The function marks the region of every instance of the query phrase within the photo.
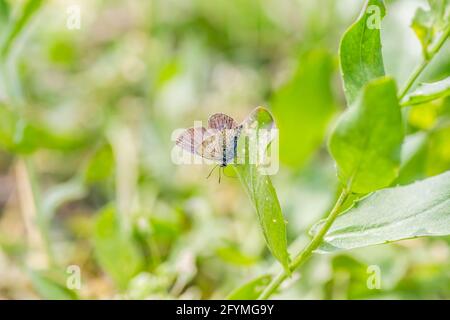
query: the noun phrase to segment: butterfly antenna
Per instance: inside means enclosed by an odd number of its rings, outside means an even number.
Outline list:
[[[206,178],[207,179],[211,176],[212,172],[216,169],[218,165],[215,165],[209,173]]]
[[[222,167],[219,167],[219,185],[221,181],[221,171]]]

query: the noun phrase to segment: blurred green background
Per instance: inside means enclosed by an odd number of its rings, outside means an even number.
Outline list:
[[[128,299],[200,299],[223,298],[236,287],[261,274],[277,270],[278,266],[265,246],[253,209],[237,179],[224,178],[220,185],[215,178],[205,180],[211,166],[175,165],[171,160],[173,129],[188,127],[216,112],[225,112],[240,121],[255,107],[262,104],[272,110],[280,131],[280,171],[273,179],[287,223],[291,253],[306,243],[308,227],[325,215],[334,201],[338,187],[333,161],[326,151],[325,138],[337,115],[346,108],[339,72],[337,56],[340,37],[357,16],[364,2],[356,0],[154,0],[150,1],[130,0],[12,1],[0,0],[0,41],[2,45],[0,72],[0,299],[40,298],[45,299],[109,298]],[[344,299],[389,298],[450,299],[450,237],[417,239],[330,255],[313,256],[297,281],[291,281],[276,298],[295,299]],[[408,139],[398,184],[406,184],[450,169],[450,99],[435,101],[406,111]],[[421,59],[421,46],[409,26],[415,10],[426,1],[387,1],[387,16],[383,21],[382,40],[386,69],[401,85]],[[439,80],[450,73],[450,48],[447,44],[427,69],[421,80]],[[381,289],[370,290],[366,285],[368,265],[381,267]],[[81,288],[73,291],[66,287],[69,265],[80,266]],[[70,30],[66,25],[72,4],[80,7],[81,28]],[[34,3],[16,36],[12,30],[27,3]]]

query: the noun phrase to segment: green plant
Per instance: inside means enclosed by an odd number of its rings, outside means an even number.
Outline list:
[[[418,77],[448,39],[450,32],[450,15],[448,1],[430,1],[430,11],[418,9],[412,25],[422,44],[423,60],[407,80],[404,88],[397,93],[395,79],[385,75],[382,52],[380,29],[371,25],[370,19],[383,19],[386,9],[383,0],[368,0],[357,21],[346,31],[341,40],[339,56],[344,90],[349,108],[341,115],[329,139],[328,148],[337,165],[337,174],[342,185],[340,194],[328,217],[314,225],[310,232],[312,239],[306,247],[296,255],[286,268],[288,254],[286,244],[274,247],[273,243],[285,243],[285,226],[277,229],[266,227],[275,215],[281,215],[278,200],[269,178],[258,175],[255,166],[241,167],[241,181],[247,190],[258,214],[269,248],[285,269],[276,276],[266,275],[253,280],[231,294],[228,298],[253,298],[266,299],[276,292],[281,284],[316,252],[325,253],[362,247],[422,236],[441,236],[450,234],[450,177],[448,172],[413,184],[400,187],[392,186],[399,174],[402,145],[404,141],[404,128],[401,106],[405,107],[447,97],[450,93],[449,78],[436,83],[419,85],[414,91],[410,91]],[[350,208],[343,210],[344,205],[352,194],[353,198]],[[374,12],[368,10],[374,6],[379,9]],[[272,279],[267,285],[267,278]]]
[[[0,299],[255,299],[268,297],[326,299],[449,299],[449,256],[450,84],[448,0],[389,0],[367,0],[359,19],[343,34],[361,6],[361,0],[274,1],[270,0],[113,1],[93,0],[70,4],[59,1],[27,0],[0,0]],[[179,165],[171,160],[173,129],[192,125],[192,119],[206,119],[211,113],[222,112],[242,120],[256,104],[266,105],[252,114],[252,125],[265,129],[277,125],[279,136],[280,170],[276,176],[263,175],[257,165],[226,166],[227,177],[219,185],[215,179],[206,180],[208,166]],[[367,270],[374,265],[382,270],[381,289],[372,290],[367,284]],[[71,28],[68,23],[78,16],[81,28]],[[409,19],[410,8],[422,7]]]

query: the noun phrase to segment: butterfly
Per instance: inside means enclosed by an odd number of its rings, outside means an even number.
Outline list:
[[[217,113],[210,116],[208,120],[207,128],[203,127],[192,127],[185,130],[176,140],[176,144],[183,149],[207,159],[219,162],[208,175],[207,178],[211,175],[215,168],[219,165],[219,184],[221,179],[221,169],[224,169],[235,157],[237,153],[237,143],[243,127],[243,123],[239,125],[232,117],[222,113]]]

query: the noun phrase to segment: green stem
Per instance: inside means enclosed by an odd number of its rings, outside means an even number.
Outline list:
[[[49,226],[48,215],[44,211],[42,207],[40,190],[38,182],[36,178],[34,167],[31,159],[27,157],[22,157],[25,167],[31,188],[33,198],[32,200],[36,209],[36,214],[38,229],[42,238],[46,255],[50,266],[55,265],[55,261],[51,244]]]
[[[436,54],[441,48],[449,36],[450,34],[450,26],[447,26],[442,35],[439,39],[434,47],[428,52],[428,56],[424,58],[420,64],[416,67],[406,82],[405,86],[404,86],[399,95],[399,100],[403,99],[419,76],[427,66]]]
[[[336,203],[319,231],[315,235],[311,241],[295,258],[289,266],[289,271],[293,272],[301,266],[312,255],[314,250],[317,249],[322,242],[325,235],[339,214],[343,204],[349,195],[350,188],[348,186],[343,189]],[[450,34],[450,25],[444,31],[434,47],[429,51],[427,56],[415,69],[406,82],[404,87],[399,94],[399,100],[401,100],[408,92],[417,79],[446,41]],[[282,271],[273,279],[257,299],[268,299],[290,275],[287,271]]]
[[[428,64],[430,60],[423,60],[414,70],[413,72],[408,79],[406,84],[401,91],[400,95],[399,96],[399,100],[402,100],[414,83],[418,77],[422,72]]]
[[[338,199],[330,213],[326,219],[325,222],[321,228],[314,236],[310,243],[296,256],[289,266],[290,271],[293,272],[301,266],[312,254],[315,249],[317,249],[322,242],[325,235],[339,214],[342,206],[346,200],[350,193],[348,188],[344,188],[341,193]],[[266,299],[270,297],[278,288],[290,275],[286,271],[282,271],[276,276],[261,294],[257,299]]]
[[[25,2],[21,10],[22,10],[19,16],[15,21],[11,21],[5,33],[2,43],[0,43],[0,58],[5,62],[10,54],[12,47],[14,46],[15,40],[23,31],[34,14],[39,11],[41,7],[45,2],[42,0],[29,0]]]

